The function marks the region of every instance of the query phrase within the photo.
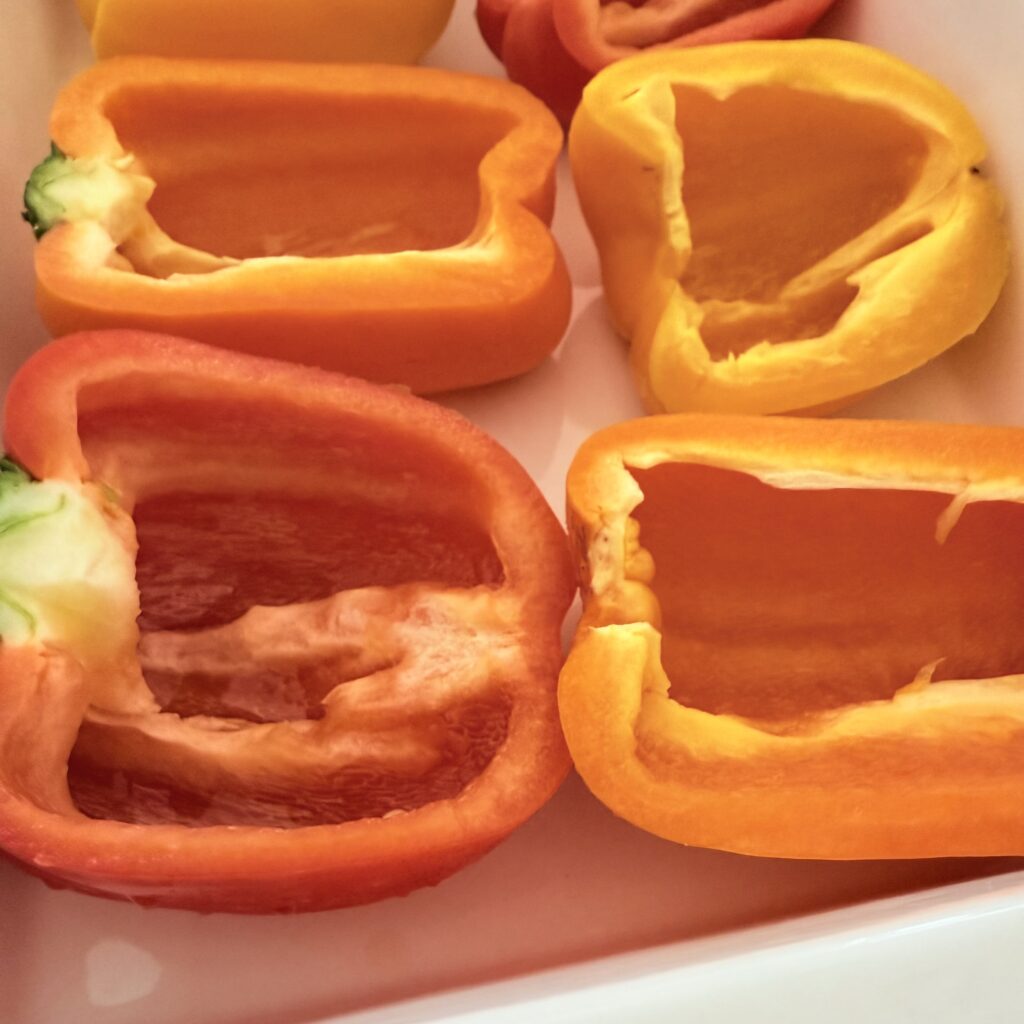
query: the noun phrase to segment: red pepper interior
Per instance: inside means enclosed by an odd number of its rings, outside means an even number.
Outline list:
[[[603,38],[611,45],[643,48],[671,41],[740,14],[775,3],[779,0],[600,0],[601,10],[599,22]]]
[[[234,622],[253,606],[282,606],[316,601],[347,589],[430,581],[442,586],[463,587],[500,583],[503,571],[489,538],[476,522],[450,514],[444,516],[333,498],[290,498],[276,493],[224,494],[176,492],[146,499],[133,512],[139,543],[137,573],[142,609],[139,623],[143,633],[159,630],[191,631]],[[321,700],[343,677],[341,665],[333,664],[268,667],[248,677],[190,672],[180,675],[146,669],[146,678],[164,709],[182,714],[226,715],[259,722],[323,716]],[[359,665],[361,675],[374,666]]]
[[[506,738],[509,709],[503,700],[469,702],[441,716],[434,725],[446,733],[444,756],[439,764],[423,774],[397,771],[369,764],[326,768],[303,778],[289,778],[284,785],[269,781],[256,788],[224,771],[210,770],[200,784],[194,774],[185,782],[179,773],[184,763],[171,760],[128,768],[105,755],[109,739],[102,730],[86,722],[69,762],[68,784],[76,807],[89,817],[141,824],[177,824],[193,827],[233,825],[291,828],[338,823],[414,810],[435,801],[454,798],[485,769]]]
[[[147,682],[166,714],[222,718],[231,731],[249,723],[312,722],[324,718],[323,698],[341,684],[401,665],[401,652],[361,650],[360,637],[318,656],[325,632],[317,602],[343,592],[421,583],[440,589],[500,586],[504,568],[488,532],[488,505],[469,469],[400,422],[383,431],[359,415],[319,417],[315,411],[289,412],[239,395],[231,401],[183,394],[172,377],[161,394],[135,394],[136,383],[127,378],[83,392],[79,425],[84,452],[97,477],[118,491],[133,513],[139,544],[137,567],[143,639],[169,636],[184,661],[141,662]],[[423,739],[432,753],[426,762],[369,755],[365,758],[276,780],[270,751],[266,777],[255,784],[207,761],[203,751],[150,740],[131,726],[85,723],[69,764],[69,787],[79,809],[91,816],[125,821],[297,826],[387,814],[455,795],[486,766],[505,738],[508,704],[497,692],[411,713],[411,723],[399,723],[399,741]],[[244,631],[244,614],[254,606],[274,609],[291,655]],[[227,629],[225,646],[199,656],[205,631]],[[421,686],[448,685],[442,660]],[[396,712],[389,708],[379,725],[385,740]]]
[[[666,463],[647,470],[631,469],[645,496],[633,515],[640,525],[640,543],[652,553],[656,568],[653,588],[663,611],[663,660],[675,699],[690,707],[769,720],[787,720],[809,712],[890,697],[932,662],[939,661],[932,679],[977,679],[1024,672],[1024,642],[1018,625],[1024,606],[1024,505],[1005,500],[968,503],[943,544],[936,541],[937,520],[950,505],[951,495],[929,491],[864,488],[798,490],[773,487],[746,473],[697,465]]]
[[[487,532],[468,517],[408,508],[393,508],[341,497],[292,497],[271,491],[243,494],[173,492],[148,498],[137,505],[133,515],[140,544],[136,573],[142,601],[141,630],[191,630],[220,625],[237,619],[252,605],[283,605],[317,600],[347,589],[427,581],[458,588],[502,581],[502,568]]]
[[[242,259],[285,255],[321,257],[446,248],[470,237],[480,211],[478,172],[481,159],[509,131],[508,115],[432,99],[427,88],[423,97],[339,96],[221,89],[198,89],[181,83],[171,90],[141,85],[119,91],[104,108],[123,147],[158,184],[148,207],[160,227],[175,241],[216,255]]]
[[[684,160],[682,196],[692,235],[692,253],[681,282],[685,291],[703,305],[701,336],[714,360],[741,353],[761,342],[773,343],[816,337],[832,329],[859,291],[848,278],[864,265],[913,242],[932,229],[925,212],[908,222],[879,225],[904,203],[919,178],[930,148],[940,144],[922,127],[901,116],[896,109],[787,87],[765,86],[743,88],[722,101],[699,88],[678,85],[673,88]],[[827,269],[817,266],[830,257],[834,261]]]

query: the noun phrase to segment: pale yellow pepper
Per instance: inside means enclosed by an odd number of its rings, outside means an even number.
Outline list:
[[[439,38],[449,19],[455,0],[302,0],[76,0],[82,16],[91,33],[93,49],[99,58],[124,54],[317,61],[411,63],[417,61]]]

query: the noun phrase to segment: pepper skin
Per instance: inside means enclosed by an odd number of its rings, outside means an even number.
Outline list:
[[[631,343],[633,373],[649,412],[784,413],[834,408],[927,362],[977,329],[992,308],[1009,271],[1009,244],[999,192],[985,174],[986,145],[969,113],[955,96],[932,78],[874,48],[830,39],[726,44],[644,54],[611,66],[591,81],[571,128],[569,150],[581,206],[599,252],[605,293],[613,321]]]
[[[670,48],[759,39],[788,39],[803,35],[834,4],[834,0],[659,0],[616,0],[477,0],[477,20],[488,47],[504,63],[509,79],[525,86],[547,103],[564,125],[568,125],[579,102],[583,87],[595,74],[612,63],[652,48]]]
[[[503,449],[457,414],[405,394],[326,372],[232,354],[183,340],[131,332],[97,332],[62,338],[32,357],[12,382],[6,410],[6,439],[12,457],[43,483],[28,483],[16,473],[0,491],[6,549],[0,580],[0,624],[7,623],[0,659],[0,848],[52,884],[154,906],[251,913],[313,910],[367,902],[435,883],[490,849],[549,799],[569,766],[554,702],[562,619],[575,591],[564,532],[525,471]],[[60,533],[63,521],[79,524],[73,537]]]
[[[561,131],[541,103],[506,82],[433,69],[113,58],[87,71],[63,90],[50,121],[54,144],[69,160],[49,202],[70,212],[41,238],[36,254],[39,308],[54,336],[82,329],[129,327],[170,333],[241,351],[322,367],[426,393],[473,386],[519,375],[544,360],[568,326],[572,289],[563,259],[549,231]],[[82,192],[102,177],[121,184],[83,202]]]
[[[90,32],[93,48],[98,58],[139,54],[181,57],[293,60],[297,61],[414,63],[438,40],[449,19],[455,0],[294,0],[77,0],[82,18]]]
[[[652,417],[611,427],[586,441],[567,477],[570,532],[581,568],[584,614],[558,686],[562,723],[576,768],[596,796],[624,819],[675,842],[761,856],[834,859],[1020,855],[1024,850],[1024,644],[1018,627],[1024,601],[1024,431],[1018,429],[881,422],[692,415]]]

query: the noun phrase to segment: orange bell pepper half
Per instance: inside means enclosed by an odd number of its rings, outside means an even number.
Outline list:
[[[510,79],[523,85],[546,102],[564,124],[568,125],[580,100],[582,90],[591,77],[610,64],[646,50],[760,39],[787,39],[801,36],[832,7],[833,0],[616,0],[477,0],[477,20],[488,47],[504,64]]]
[[[124,327],[164,331],[251,354],[272,356],[427,392],[477,385],[521,374],[541,362],[558,343],[569,321],[572,285],[549,228],[562,132],[541,103],[505,82],[434,69],[312,65],[113,58],[81,74],[58,97],[50,125],[57,152],[35,170],[26,189],[27,216],[42,236],[36,254],[39,308],[55,336],[81,329]]]
[[[678,415],[627,422],[597,434],[581,447],[568,477],[570,531],[582,568],[584,615],[559,683],[560,713],[571,754],[585,782],[615,813],[651,832],[681,843],[763,856],[828,859],[1016,855],[1024,851],[1024,647],[1019,628],[1024,598],[1024,430],[927,424]]]
[[[529,477],[505,450],[458,415],[403,393],[317,370],[223,352],[191,342],[132,332],[99,332],[60,339],[32,358],[12,382],[6,412],[6,441],[13,458],[0,466],[0,848],[52,884],[156,906],[253,913],[320,909],[366,902],[437,882],[493,847],[548,799],[568,769],[555,701],[562,619],[575,591],[564,532]]]
[[[449,19],[455,0],[297,0],[76,0],[82,17],[90,32],[93,48],[100,59],[129,53],[181,57],[252,58],[330,62],[343,61],[414,63],[438,40]]]

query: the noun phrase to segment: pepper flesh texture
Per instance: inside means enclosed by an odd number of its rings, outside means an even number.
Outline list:
[[[477,385],[521,374],[543,360],[558,343],[568,322],[572,290],[563,259],[548,229],[554,202],[554,169],[563,137],[543,105],[508,83],[434,69],[353,67],[113,58],[80,75],[59,96],[50,124],[54,142],[73,162],[114,164],[136,184],[121,191],[146,200],[140,210],[58,224],[43,236],[36,250],[37,300],[45,322],[55,336],[83,329],[122,327],[164,331],[251,354],[285,358],[427,393]]]
[[[129,609],[110,620],[102,659],[83,643],[51,634],[38,642],[0,643],[0,847],[52,884],[151,905],[251,913],[320,909],[366,902],[434,883],[486,852],[544,803],[564,776],[568,761],[557,719],[554,684],[561,661],[560,624],[575,589],[564,533],[528,476],[503,449],[453,412],[364,382],[136,332],[101,332],[60,339],[29,360],[10,385],[5,435],[12,454],[38,478],[79,490],[107,521],[128,568],[110,606]]]
[[[477,0],[477,21],[490,50],[503,62],[510,79],[521,84],[545,101],[564,125],[569,125],[586,83],[604,67],[650,48],[683,47],[756,39],[791,39],[805,34],[836,0],[619,0]]]
[[[98,58],[130,54],[212,58],[293,60],[297,61],[414,63],[438,40],[449,19],[455,0],[318,0],[93,0],[77,0],[81,16],[91,35],[92,46]]]
[[[606,298],[618,330],[631,340],[632,370],[650,412],[777,413],[835,406],[921,365],[976,329],[994,304],[1008,272],[1009,248],[999,193],[980,171],[986,146],[967,110],[941,85],[878,50],[828,39],[783,43],[749,43],[643,55],[605,70],[590,86],[570,133],[570,156],[583,211],[599,251]]]
[[[570,533],[579,562],[585,610],[559,684],[560,713],[571,755],[584,781],[617,815],[675,842],[761,856],[836,859],[1018,855],[1024,850],[1024,648],[1017,627],[1024,599],[1024,430],[903,423],[746,418],[691,414],[627,422],[593,436],[579,451],[567,477]]]

